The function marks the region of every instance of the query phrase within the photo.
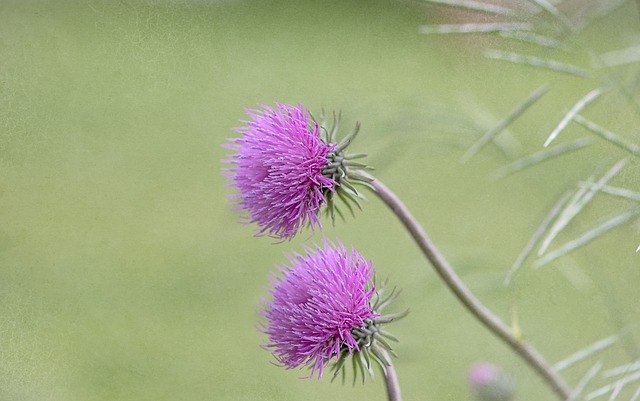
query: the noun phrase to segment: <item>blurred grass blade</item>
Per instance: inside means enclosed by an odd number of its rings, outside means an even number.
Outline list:
[[[507,126],[521,115],[532,105],[549,91],[549,84],[545,84],[532,93],[522,102],[513,109],[508,116],[499,121],[497,125],[488,131],[467,151],[463,157],[463,161],[467,161],[472,157],[496,136],[502,132]]]
[[[602,362],[600,361],[590,368],[573,390],[570,395],[567,399],[567,401],[576,401],[582,393],[588,384],[595,376],[599,372],[602,367]]]
[[[573,120],[595,134],[614,145],[630,153],[635,156],[640,156],[640,146],[635,144],[626,142],[616,134],[607,130],[595,123],[585,118],[579,114],[576,114],[573,118]]]
[[[496,5],[490,4],[485,3],[480,1],[466,0],[423,0],[429,3],[437,5],[441,5],[450,7],[468,9],[466,10],[476,11],[493,14],[509,16],[516,15],[516,14],[512,9]]]
[[[635,392],[630,400],[631,401],[636,401],[640,399],[640,385]]]
[[[636,202],[640,202],[640,193],[636,192],[623,188],[605,185],[599,189],[600,192],[615,196],[620,197],[631,200]],[[594,188],[594,183],[582,182],[578,186],[585,188],[590,189]]]
[[[580,77],[587,77],[591,74],[586,69],[569,64],[564,63],[551,59],[545,59],[533,56],[523,55],[518,53],[501,51],[494,49],[489,49],[484,53],[487,58],[511,62],[517,64],[521,64],[530,66],[568,74]]]
[[[596,398],[613,391],[617,388],[621,388],[630,383],[640,380],[640,371],[633,374],[625,376],[621,379],[615,382],[602,387],[586,395],[585,400],[589,401]]]
[[[556,49],[567,49],[566,45],[560,41],[553,38],[548,37],[531,32],[525,31],[504,31],[499,33],[500,36],[509,39],[519,40],[523,42],[534,44],[542,47]]]
[[[561,15],[560,11],[551,3],[545,0],[528,0],[528,2],[537,6],[552,15],[557,16]]]
[[[608,378],[625,374],[635,371],[640,370],[640,361],[636,360],[635,362],[629,363],[606,370],[603,374],[603,378]]]
[[[580,24],[580,28],[584,28],[589,25],[593,22],[608,15],[628,1],[629,0],[609,0],[600,2],[593,12],[584,16]]]
[[[533,266],[534,268],[538,268],[558,258],[563,256],[601,236],[612,229],[625,223],[634,217],[640,214],[640,209],[633,209],[617,215],[595,228],[584,233],[579,237],[566,243],[559,248],[547,254],[535,262]]]
[[[622,381],[618,381],[615,386],[608,401],[615,401],[622,390],[624,386],[624,384]]]
[[[532,25],[528,23],[508,23],[478,23],[456,24],[426,25],[419,26],[419,33],[426,34],[460,34],[491,33],[504,31],[523,30],[528,30],[532,29]]]
[[[571,366],[575,363],[585,359],[600,351],[605,349],[616,343],[618,339],[618,336],[613,335],[595,342],[588,346],[578,351],[566,358],[560,361],[553,365],[553,369],[558,372],[567,368]]]
[[[548,13],[552,15],[564,24],[568,28],[571,30],[574,30],[574,26],[572,22],[568,19],[566,15],[561,12],[552,4],[546,0],[529,0],[529,2],[534,4],[538,6]]]
[[[562,212],[552,227],[549,233],[543,242],[537,254],[542,255],[546,250],[553,240],[569,223],[593,198],[598,191],[608,183],[612,178],[616,176],[626,163],[626,158],[615,164],[608,172],[593,185],[589,188],[579,188],[572,200]]]
[[[594,65],[594,68],[610,67],[633,63],[640,61],[640,45],[635,45],[626,48],[608,52],[600,55],[597,65]]]
[[[511,318],[510,327],[514,337],[521,341],[524,340],[524,336],[521,327],[519,323],[519,317],[517,309],[517,306],[514,302],[511,307]]]
[[[473,122],[473,127],[474,135],[480,138],[490,129],[493,129],[499,119],[489,111],[469,97],[462,96],[459,101],[463,104],[468,111],[465,116]],[[522,146],[518,140],[509,132],[508,128],[504,128],[499,135],[493,136],[491,142],[507,159],[511,160],[521,154]],[[468,148],[468,144],[461,144],[461,146]],[[464,161],[463,156],[460,161]]]
[[[510,164],[495,171],[491,176],[495,179],[499,179],[523,170],[564,154],[581,149],[593,143],[592,139],[584,137],[566,144],[562,144],[546,150],[541,151],[515,161]]]
[[[573,106],[556,127],[551,133],[545,142],[543,146],[547,147],[558,135],[579,112],[590,103],[599,97],[606,90],[603,88],[597,88],[590,91]]]
[[[536,246],[555,217],[559,214],[571,195],[572,191],[568,190],[559,198],[547,214],[533,235],[512,266],[505,279],[504,284],[506,286],[510,285],[511,281],[526,259],[533,251]]]

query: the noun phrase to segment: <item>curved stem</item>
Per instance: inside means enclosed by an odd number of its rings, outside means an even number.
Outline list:
[[[509,327],[505,324],[478,300],[464,284],[444,257],[431,241],[423,229],[400,199],[379,180],[374,179],[369,183],[379,197],[396,215],[404,225],[439,275],[448,287],[473,316],[477,319],[496,336],[505,342],[536,371],[557,395],[562,400],[567,400],[572,390],[552,368],[535,348],[515,337]]]
[[[382,368],[382,370],[384,375],[388,401],[402,401],[398,379],[393,365],[390,363]],[[385,350],[380,351],[384,353],[385,359],[390,360],[389,356]]]

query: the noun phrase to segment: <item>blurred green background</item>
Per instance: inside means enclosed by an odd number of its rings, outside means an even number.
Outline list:
[[[448,17],[418,2],[382,0],[352,1],[82,1],[0,1],[0,15],[0,400],[326,400],[385,399],[382,380],[354,386],[300,378],[306,371],[288,371],[273,365],[273,356],[259,347],[265,337],[256,331],[259,304],[275,264],[285,262],[285,253],[322,238],[304,233],[289,244],[252,236],[254,227],[241,226],[226,197],[231,193],[219,171],[226,151],[220,146],[244,117],[243,107],[280,102],[303,103],[313,110],[343,110],[345,131],[359,120],[363,127],[352,151],[368,153],[376,172],[412,209],[473,291],[507,322],[515,305],[525,335],[552,363],[599,339],[625,330],[625,340],[600,357],[608,367],[627,362],[635,356],[638,317],[637,286],[640,281],[637,226],[627,226],[606,235],[582,251],[536,271],[525,265],[514,287],[502,287],[505,274],[553,202],[568,185],[595,172],[600,174],[624,154],[601,146],[579,152],[494,183],[487,177],[508,159],[491,146],[465,165],[459,160],[469,146],[539,84],[554,79],[555,94],[511,128],[522,146],[518,155],[536,151],[570,105],[595,83],[481,58],[481,46],[502,44],[495,38],[474,39],[419,35],[418,26]],[[389,329],[399,338],[397,368],[405,400],[470,400],[466,380],[467,369],[474,361],[487,360],[503,366],[518,382],[518,400],[550,399],[554,397],[523,363],[472,319],[442,285],[392,215],[372,196],[362,212],[333,227],[326,219],[324,235],[354,245],[404,292],[395,305],[412,313]],[[637,32],[637,13],[630,3],[583,34],[595,49],[606,49],[622,32]],[[622,100],[602,105],[601,118],[637,135],[637,124]],[[573,229],[573,235],[590,226],[610,204],[602,200]],[[637,162],[621,177],[621,184],[637,189]],[[574,385],[591,365],[588,361],[565,372]],[[574,127],[569,139],[585,133]]]

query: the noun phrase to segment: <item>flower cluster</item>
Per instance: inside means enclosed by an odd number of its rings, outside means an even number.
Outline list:
[[[339,117],[334,116],[331,122],[324,116],[317,122],[303,106],[276,104],[275,108],[261,105],[259,110],[246,110],[249,117],[242,127],[235,130],[243,136],[230,139],[225,146],[235,152],[223,161],[233,166],[223,169],[231,186],[239,191],[233,196],[238,210],[247,214],[244,221],[258,225],[258,234],[281,239],[292,239],[304,226],[321,227],[319,212],[324,206],[331,218],[342,213],[334,201],[337,195],[353,213],[352,203],[359,207],[358,199],[362,197],[353,184],[368,185],[370,179],[360,171],[368,167],[353,160],[366,155],[347,155],[345,150],[358,133],[358,126],[340,141],[336,140],[339,129]],[[333,362],[334,378],[342,371],[347,358],[352,357],[364,380],[366,371],[373,376],[372,361],[378,363],[384,371],[390,364],[388,352],[394,353],[387,340],[398,341],[382,329],[383,325],[403,316],[399,314],[380,315],[382,310],[399,294],[394,290],[386,294],[383,286],[375,286],[373,265],[352,248],[349,252],[340,242],[336,245],[327,240],[323,247],[305,248],[305,255],[295,254],[289,256],[290,265],[280,266],[280,276],[276,275],[269,291],[272,299],[263,301],[261,313],[265,320],[260,329],[269,337],[264,347],[270,350],[281,365],[287,368],[311,367],[310,377],[321,377],[325,368]]]

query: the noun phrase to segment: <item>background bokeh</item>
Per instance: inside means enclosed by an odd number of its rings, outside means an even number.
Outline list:
[[[466,371],[475,360],[498,363],[518,381],[518,400],[553,399],[553,395],[519,359],[471,318],[443,286],[393,216],[372,196],[362,211],[333,226],[326,219],[324,233],[304,233],[289,244],[252,236],[254,227],[240,225],[226,197],[231,193],[220,173],[226,150],[220,146],[244,117],[243,108],[278,102],[303,103],[313,110],[342,110],[345,133],[359,120],[363,128],[352,150],[367,153],[377,175],[406,202],[472,290],[507,322],[515,309],[525,336],[553,363],[601,338],[623,332],[623,340],[598,358],[611,367],[637,358],[639,258],[637,225],[625,226],[598,239],[583,250],[537,270],[524,266],[514,287],[502,286],[505,274],[555,199],[573,182],[605,171],[624,154],[598,145],[495,182],[488,177],[509,158],[491,146],[465,164],[459,160],[469,146],[537,86],[552,78],[554,95],[511,127],[514,156],[535,152],[571,104],[595,85],[587,80],[484,59],[481,47],[502,44],[496,37],[468,38],[419,35],[418,26],[449,17],[418,2],[382,0],[340,1],[177,1],[89,1],[1,0],[0,9],[0,400],[344,400],[385,398],[382,380],[354,385],[299,379],[306,371],[288,371],[273,365],[272,355],[260,348],[265,336],[256,331],[259,305],[274,265],[285,261],[284,254],[327,236],[355,246],[403,291],[396,308],[410,308],[412,314],[389,329],[399,338],[397,368],[405,400],[469,400]],[[639,31],[637,11],[631,1],[583,33],[583,40],[601,51]],[[637,139],[638,119],[620,94],[601,104],[599,117]],[[610,198],[601,198],[570,228],[574,236],[608,213]],[[618,184],[638,189],[636,162],[619,177]],[[597,358],[564,372],[574,385]],[[585,134],[575,127],[562,134],[572,139]]]

